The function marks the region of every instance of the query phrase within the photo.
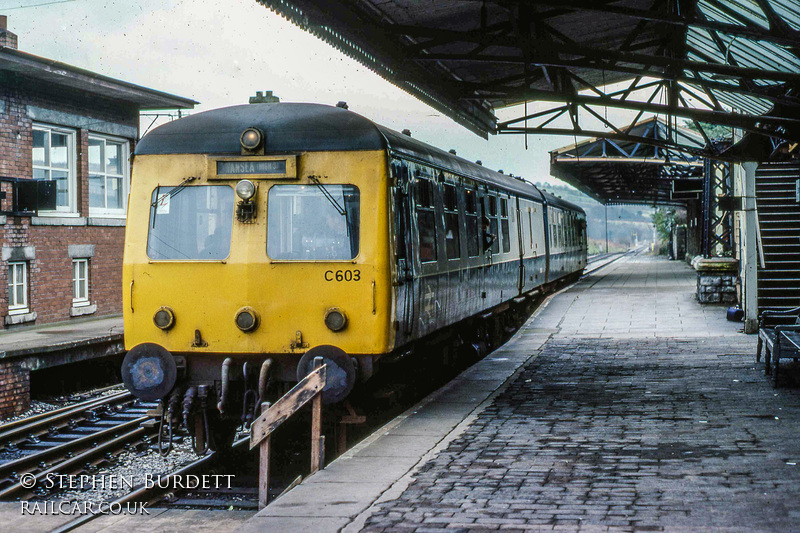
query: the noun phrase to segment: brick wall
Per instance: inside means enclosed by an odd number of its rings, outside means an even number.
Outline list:
[[[93,317],[121,313],[121,276],[123,241],[125,228],[94,224],[89,212],[88,139],[92,124],[109,123],[138,128],[138,109],[131,105],[64,88],[33,82],[21,76],[4,73],[0,76],[0,98],[4,102],[0,114],[0,177],[32,178],[32,128],[35,121],[29,116],[28,106],[89,118],[84,128],[47,121],[54,126],[64,126],[75,131],[77,190],[77,210],[80,217],[73,225],[33,225],[31,217],[6,217],[6,224],[0,224],[0,246],[13,248],[26,246],[35,248],[35,257],[29,260],[28,301],[30,310],[36,313],[35,324],[70,320],[73,294],[72,281],[72,260],[68,252],[69,245],[94,245],[94,255],[90,258],[89,291],[90,304],[97,305]],[[2,318],[8,315],[8,264],[4,260],[0,265],[0,329],[6,327]],[[2,209],[7,210],[11,208],[11,195],[7,193],[7,200],[2,202]],[[129,149],[132,154],[135,139],[129,138]],[[1,190],[9,191],[8,183]]]
[[[30,405],[30,375],[28,370],[22,368],[19,364],[15,364],[9,361],[0,361],[0,420],[23,412],[29,409]]]

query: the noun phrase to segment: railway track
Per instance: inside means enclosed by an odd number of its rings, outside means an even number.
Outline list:
[[[97,465],[123,450],[132,443],[140,441],[154,431],[141,425],[153,417],[148,412],[157,404],[136,402],[130,393],[123,392],[90,400],[0,426],[0,500],[6,500],[30,492],[29,487],[44,487],[43,481],[48,475],[77,473],[93,470]]]
[[[645,248],[640,246],[639,248],[631,249],[624,252],[604,254],[598,254],[590,257],[588,261],[582,277],[585,277],[618,260],[627,256],[637,255],[643,252]]]
[[[221,464],[219,452],[212,452],[161,477],[162,483],[149,486],[143,484],[126,494],[114,500],[108,506],[128,507],[131,503],[149,504],[165,500],[175,499],[179,491],[171,487],[173,478],[179,480],[191,475],[198,475],[202,473],[215,472],[215,468],[220,468]],[[66,533],[84,525],[103,514],[85,514],[51,531],[51,533]],[[249,442],[249,437],[245,437],[233,442],[232,450],[246,450]]]

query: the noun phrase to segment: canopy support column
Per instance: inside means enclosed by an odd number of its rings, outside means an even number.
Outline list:
[[[758,264],[756,208],[756,186],[755,181],[757,162],[746,162],[742,164],[744,171],[739,173],[741,181],[741,191],[743,198],[743,204],[742,219],[740,225],[740,244],[741,248],[740,275],[742,283],[742,303],[745,315],[744,326],[745,333],[757,333],[758,327],[757,268]]]

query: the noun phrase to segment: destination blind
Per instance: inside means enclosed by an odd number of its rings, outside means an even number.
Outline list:
[[[234,175],[271,174],[277,174],[281,175],[286,174],[286,160],[265,160],[260,161],[217,161],[217,174]]]

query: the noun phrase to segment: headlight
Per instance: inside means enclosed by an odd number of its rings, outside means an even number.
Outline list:
[[[247,200],[251,199],[254,195],[256,191],[256,187],[252,181],[248,180],[242,180],[237,183],[235,188],[236,194],[243,200]]]
[[[240,141],[242,147],[246,150],[252,151],[257,149],[260,145],[262,141],[263,137],[261,131],[256,128],[251,127],[244,130],[241,136]]]
[[[154,315],[153,319],[156,326],[163,330],[168,330],[174,325],[175,319],[173,310],[170,308],[165,306],[158,309]]]
[[[331,308],[326,311],[324,322],[330,330],[336,332],[343,330],[347,325],[348,320],[346,314],[340,308]]]
[[[259,319],[258,315],[255,310],[249,307],[245,307],[236,312],[235,321],[237,327],[244,332],[250,332],[254,330],[258,327]]]

